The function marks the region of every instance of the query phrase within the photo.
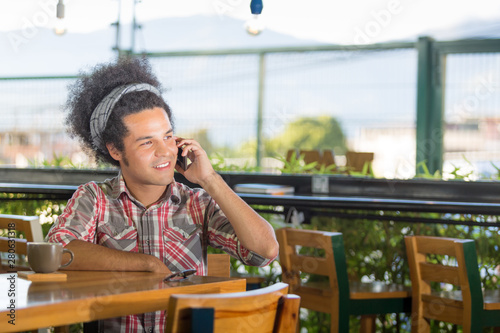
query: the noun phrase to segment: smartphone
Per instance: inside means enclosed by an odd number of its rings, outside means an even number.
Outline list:
[[[176,164],[180,166],[183,170],[186,170],[187,168],[187,158],[186,156],[182,156],[183,149],[182,148],[178,148],[177,160]]]

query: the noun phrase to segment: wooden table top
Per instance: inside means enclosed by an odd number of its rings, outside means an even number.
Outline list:
[[[43,327],[67,325],[73,323],[84,322],[107,318],[163,310],[167,309],[170,295],[184,293],[224,293],[246,291],[246,279],[196,276],[189,276],[187,280],[176,282],[164,282],[164,274],[141,272],[83,271],[64,271],[67,275],[67,281],[49,282],[32,282],[17,276],[12,280],[13,274],[0,274],[0,291],[2,300],[0,306],[0,332],[28,330]]]

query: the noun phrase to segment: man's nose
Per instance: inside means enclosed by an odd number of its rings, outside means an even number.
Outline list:
[[[156,150],[156,155],[159,156],[168,156],[172,153],[172,149],[167,142],[161,142],[157,145]]]

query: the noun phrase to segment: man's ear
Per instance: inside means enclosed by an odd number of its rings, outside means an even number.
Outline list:
[[[107,143],[106,146],[108,150],[108,151],[112,158],[118,161],[121,161],[122,159],[122,152],[115,147],[114,144],[110,143]]]

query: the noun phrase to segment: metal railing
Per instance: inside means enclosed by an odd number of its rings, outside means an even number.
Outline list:
[[[493,156],[493,163],[497,162],[498,140],[486,137],[485,131],[475,130],[472,138],[452,122],[466,110],[469,118],[459,118],[463,125],[472,118],[477,128],[487,126],[495,127],[500,111],[499,70],[495,71],[500,61],[500,41],[495,39],[454,41],[444,42],[421,37],[417,42],[387,43],[364,45],[327,45],[303,47],[147,53],[167,92],[165,97],[173,110],[178,134],[201,138],[208,152],[228,151],[235,156],[254,160],[260,166],[264,158],[278,153],[267,146],[269,142],[282,136],[288,124],[303,117],[332,116],[340,121],[350,150],[375,152],[374,168],[378,176],[407,178],[413,176],[418,162],[425,161],[431,173],[442,168],[447,159],[454,163],[461,156],[473,163],[489,164],[483,156]],[[77,145],[64,136],[63,115],[60,110],[66,98],[66,85],[74,80],[77,76],[55,77],[38,77],[0,78],[0,93],[3,97],[0,115],[4,120],[0,132],[0,160],[13,165],[24,154],[50,159],[53,153],[72,155],[79,154]],[[478,61],[482,64],[479,71],[491,74],[468,90],[445,82],[453,79],[449,71],[461,73],[467,68],[475,68]],[[469,144],[477,141],[475,146],[456,145],[461,137]],[[459,56],[467,58],[459,66],[451,60]],[[467,74],[458,84],[467,84],[471,74]],[[482,60],[487,53],[489,61]],[[40,133],[49,130],[51,135]]]

